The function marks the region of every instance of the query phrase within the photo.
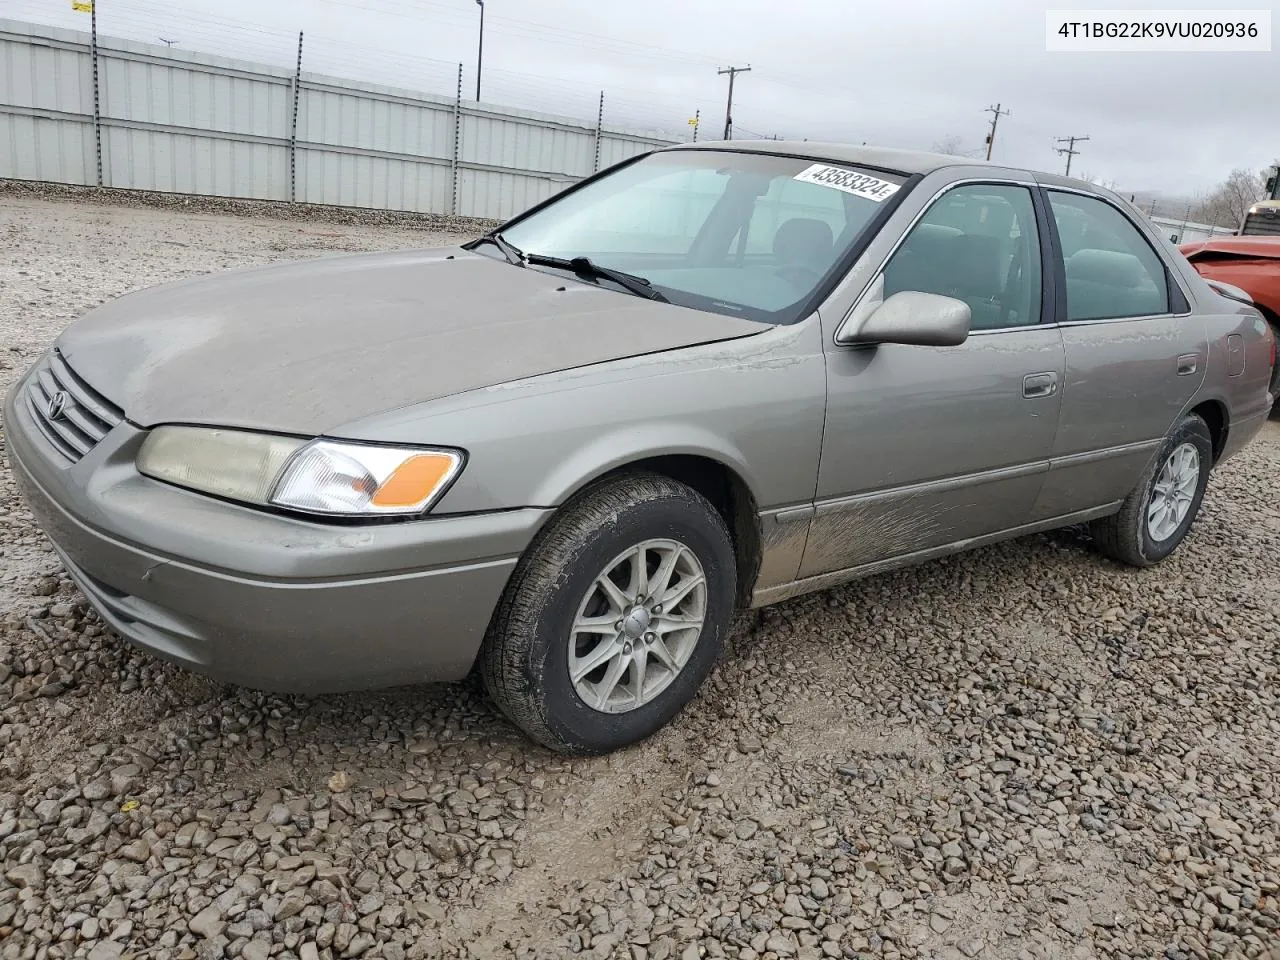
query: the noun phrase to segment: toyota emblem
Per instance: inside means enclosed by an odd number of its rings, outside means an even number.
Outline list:
[[[46,408],[46,416],[51,421],[59,420],[63,416],[68,399],[67,393],[61,391],[56,391],[50,399]]]

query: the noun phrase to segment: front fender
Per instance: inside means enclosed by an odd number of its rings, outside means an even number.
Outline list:
[[[745,456],[732,442],[695,423],[668,421],[614,428],[579,446],[542,478],[531,495],[533,503],[549,507],[558,506],[587,484],[621,467],[655,457],[675,455],[689,455],[716,461],[732,470],[744,483],[755,501],[759,503],[759,482]]]
[[[467,450],[468,464],[433,513],[470,513],[541,505],[555,507],[592,480],[625,464],[657,456],[690,455],[714,459],[737,473],[761,509],[810,502],[814,495],[825,411],[825,371],[818,323],[771,329],[751,337],[637,357],[482,389],[395,411],[344,427],[334,435],[379,442],[448,445]]]

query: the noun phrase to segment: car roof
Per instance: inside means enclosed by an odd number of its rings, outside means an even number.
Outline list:
[[[708,141],[672,145],[664,150],[701,149],[718,149],[757,153],[782,155],[843,163],[902,173],[907,175],[926,174],[948,166],[997,166],[986,161],[938,153],[828,142],[783,140],[772,141],[749,140],[743,141],[730,140],[726,141]]]

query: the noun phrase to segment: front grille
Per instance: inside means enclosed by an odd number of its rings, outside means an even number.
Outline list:
[[[104,438],[107,433],[123,419],[123,413],[93,389],[71,370],[56,348],[42,360],[26,388],[26,400],[33,421],[52,446],[70,462],[77,462]]]

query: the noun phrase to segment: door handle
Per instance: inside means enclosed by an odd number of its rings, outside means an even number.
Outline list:
[[[1051,397],[1056,394],[1058,383],[1058,373],[1050,371],[1025,375],[1023,382],[1023,397],[1029,399]]]
[[[1177,373],[1180,377],[1194,374],[1198,368],[1199,354],[1186,354],[1177,357]]]

